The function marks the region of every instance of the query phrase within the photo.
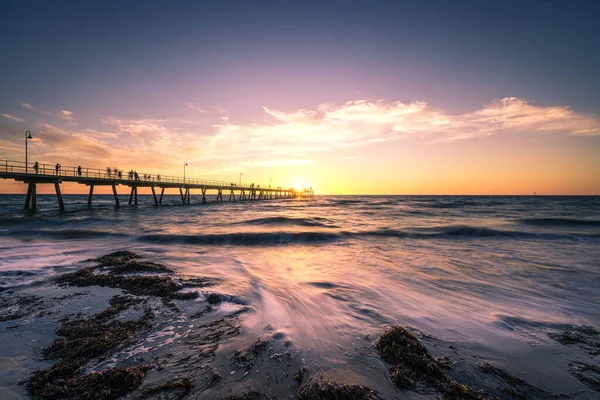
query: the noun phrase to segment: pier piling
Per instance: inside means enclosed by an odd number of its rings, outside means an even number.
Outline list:
[[[94,185],[90,185],[90,188],[88,198],[87,206],[90,207],[92,206],[92,198],[94,189]]]
[[[120,208],[120,204],[116,188],[116,185],[113,184],[112,187],[112,189],[115,201],[116,208]]]
[[[60,210],[63,211],[65,210],[62,194],[60,189],[60,185],[57,181],[55,184],[54,182],[55,189]]]
[[[154,186],[151,186],[151,190],[152,190],[153,197],[155,204],[155,206],[158,206],[158,200],[156,195]]]

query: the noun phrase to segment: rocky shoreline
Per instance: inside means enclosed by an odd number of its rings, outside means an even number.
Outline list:
[[[59,276],[47,296],[33,294],[36,288],[26,291],[3,290],[0,294],[0,329],[6,332],[19,332],[21,320],[34,316],[56,329],[38,353],[41,365],[33,371],[19,370],[21,390],[5,386],[3,396],[17,398],[23,388],[33,399],[182,399],[189,398],[256,399],[290,398],[303,399],[378,399],[391,397],[365,386],[331,380],[302,360],[294,346],[284,335],[274,332],[241,346],[237,340],[242,331],[241,317],[252,308],[242,299],[213,291],[216,279],[205,277],[180,277],[168,266],[146,260],[130,251],[118,251],[84,263],[83,268]],[[572,394],[549,393],[485,360],[470,360],[451,350],[447,356],[435,358],[420,334],[405,327],[393,326],[372,342],[371,349],[387,368],[387,377],[398,389],[395,398],[416,393],[427,397],[453,400],[547,398],[574,398]],[[600,332],[593,328],[572,326],[547,334],[563,346],[575,346],[586,351],[594,361],[600,353]],[[600,369],[597,363],[574,361],[568,365],[573,376],[594,390],[600,391]],[[3,357],[4,369],[18,368]]]

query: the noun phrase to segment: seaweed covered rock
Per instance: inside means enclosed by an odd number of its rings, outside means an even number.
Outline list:
[[[150,327],[150,321],[154,316],[151,310],[146,310],[144,314],[136,320],[123,321],[113,320],[121,311],[138,304],[141,300],[127,296],[114,296],[110,301],[110,306],[105,310],[89,318],[72,320],[64,323],[56,332],[60,337],[42,352],[47,359],[59,359],[50,369],[35,371],[27,383],[26,388],[33,397],[44,399],[60,399],[64,398],[81,399],[115,399],[127,392],[138,387],[144,379],[148,367],[140,366],[133,368],[114,368],[99,372],[81,375],[83,369],[91,359],[124,347],[133,341],[136,333]]]
[[[171,274],[175,271],[162,264],[146,261],[139,261],[140,257],[136,254],[128,251],[119,251],[101,257],[95,260],[89,260],[99,262],[96,266],[85,267],[75,272],[63,275],[56,279],[57,284],[83,287],[90,286],[97,286],[118,288],[134,295],[144,295],[181,300],[190,300],[198,297],[199,293],[195,291],[179,292],[185,287],[174,279],[163,274]],[[148,272],[158,273],[162,275],[136,275],[140,273]],[[101,269],[101,273],[96,272]]]
[[[86,267],[75,272],[61,276],[56,280],[60,284],[83,287],[90,286],[101,286],[106,287],[119,288],[135,295],[148,295],[160,297],[167,297],[181,299],[189,299],[198,297],[198,293],[194,292],[178,293],[182,287],[172,278],[163,276],[122,276],[111,273],[103,274],[98,274],[94,273],[94,267]]]
[[[157,263],[153,262],[133,260],[125,263],[118,264],[111,269],[112,273],[117,274],[125,274],[145,272],[151,272],[171,274],[175,272],[174,271],[162,264]]]
[[[394,382],[399,388],[409,389],[414,387],[417,380],[422,379],[434,382],[446,376],[437,361],[428,351],[415,335],[406,329],[398,326],[389,330],[382,335],[377,343],[377,349],[381,357],[384,361],[392,366],[391,371]]]
[[[418,382],[423,382],[441,392],[444,398],[450,400],[478,400],[483,398],[480,393],[451,379],[442,369],[442,365],[426,348],[413,333],[401,326],[396,326],[385,332],[375,344],[382,359],[388,364],[395,385],[402,389],[415,389]]]
[[[152,387],[142,391],[139,398],[144,399],[148,398],[155,397],[162,394],[168,393],[176,395],[179,398],[184,395],[189,394],[193,386],[192,382],[187,378],[183,378],[179,379],[173,380],[168,381],[163,384],[156,386]]]
[[[305,367],[300,367],[293,376],[293,379],[299,383],[302,383],[304,379],[308,372],[308,369]]]
[[[84,358],[89,359],[103,354],[108,351],[123,347],[131,342],[135,333],[149,327],[149,320],[154,317],[151,311],[147,311],[143,316],[136,320],[128,321],[111,321],[106,324],[102,318],[81,319],[68,322],[61,326],[56,333],[61,336],[54,341],[48,348],[44,349],[44,356],[51,359],[62,358]]]
[[[117,251],[100,257],[94,260],[89,261],[95,261],[103,266],[110,265],[117,265],[141,258],[140,256],[135,253],[129,251],[121,250],[122,251]]]
[[[96,286],[122,289],[124,294],[113,296],[109,301],[109,307],[94,315],[83,318],[78,314],[74,319],[64,319],[56,332],[58,336],[43,352],[44,358],[57,360],[49,369],[34,371],[26,383],[27,390],[33,398],[48,399],[116,399],[141,386],[150,367],[142,365],[132,368],[111,368],[87,374],[87,369],[99,361],[143,338],[143,333],[153,328],[154,311],[147,306],[158,302],[145,296],[160,298],[167,307],[172,306],[179,311],[173,300],[187,300],[197,298],[200,293],[187,289],[181,282],[181,278],[169,276],[173,271],[162,264],[140,261],[137,254],[126,251],[120,251],[89,261],[98,263],[56,278],[57,284],[69,286]],[[216,350],[222,342],[239,333],[240,329],[236,315],[229,315],[219,319],[198,323],[197,332],[186,336],[184,353],[190,350],[196,353],[196,357],[191,363],[201,360],[205,362],[213,358]],[[136,398],[180,398],[189,394],[193,386],[189,378],[179,376],[157,386],[149,387],[138,393]],[[220,378],[219,374],[210,368],[205,368],[203,363],[200,372],[194,371],[194,384],[201,382],[200,389],[209,387]],[[119,314],[131,308],[144,311],[138,319],[130,319]],[[212,279],[186,279],[187,286],[193,287],[195,283],[205,286],[212,284]],[[165,360],[160,365],[152,363],[152,369],[161,370]],[[192,356],[188,355],[172,363],[185,362]],[[208,307],[204,314],[212,309]],[[159,305],[155,310],[162,310]],[[167,316],[173,311],[169,309]]]
[[[575,362],[568,364],[572,374],[580,380],[581,382],[586,384],[593,388],[597,391],[600,391],[600,369],[598,366],[581,362]]]
[[[375,392],[371,389],[365,386],[344,384],[340,385],[330,382],[321,382],[304,386],[297,395],[297,400],[364,400],[375,399]]]
[[[60,399],[64,398],[75,399],[116,399],[128,392],[140,386],[144,379],[148,368],[142,365],[131,368],[120,367],[108,369],[101,372],[94,372],[81,376],[75,376],[82,368],[81,362],[70,361],[55,364],[50,370],[36,371],[27,383],[27,389],[34,397],[44,399]]]
[[[217,294],[215,293],[211,293],[207,298],[207,301],[208,303],[213,305],[220,304],[222,300],[221,301],[221,297]]]
[[[239,395],[231,395],[221,400],[270,400],[272,399],[268,396],[264,394],[254,390],[252,390]]]

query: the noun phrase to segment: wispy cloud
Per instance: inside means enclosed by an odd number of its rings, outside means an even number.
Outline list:
[[[25,121],[21,118],[8,114],[0,114],[2,116],[5,118],[18,122],[22,122]]]
[[[187,102],[186,104],[188,108],[192,109],[193,110],[202,114],[206,114],[206,110],[196,104],[191,102]]]
[[[37,112],[37,113],[54,117],[57,117],[66,121],[74,121],[74,113],[71,111],[62,109],[57,112],[46,111],[38,109],[32,105],[24,102],[20,102],[21,106],[27,109]]]
[[[232,143],[256,148],[269,146],[293,149],[300,152],[322,151],[334,147],[355,146],[407,137],[417,137],[427,142],[452,141],[508,133],[536,133],[557,132],[573,135],[600,135],[600,120],[595,116],[578,113],[568,106],[539,106],[520,98],[510,97],[494,101],[478,110],[462,114],[451,114],[431,107],[425,102],[416,101],[411,103],[357,100],[338,105],[333,103],[322,104],[314,109],[304,109],[288,112],[262,107],[270,119],[263,122],[243,125],[228,123],[214,125],[217,132],[213,145]]]

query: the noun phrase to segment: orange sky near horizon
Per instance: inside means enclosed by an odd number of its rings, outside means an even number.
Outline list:
[[[317,194],[343,194],[470,195],[529,195],[536,191],[538,195],[600,195],[600,148],[598,137],[541,133],[532,135],[512,134],[506,136],[496,135],[446,142],[424,143],[421,139],[405,138],[345,147],[333,147],[325,151],[309,152],[304,163],[245,166],[243,181],[267,186],[272,179],[272,186],[290,187],[298,185],[313,186]],[[204,169],[203,164],[194,159],[192,154],[188,154],[187,176],[238,182],[240,172]],[[183,167],[172,167],[161,170],[145,164],[137,167],[138,172],[160,173],[164,175],[183,176]],[[26,193],[26,185],[9,180],[0,180],[0,193]],[[89,189],[85,186],[66,182],[63,186],[63,194],[85,194]],[[36,142],[30,143],[30,163],[37,159]],[[53,193],[53,185],[38,185],[38,193]],[[110,188],[96,187],[95,193],[110,194]],[[81,164],[103,168],[94,159]],[[128,193],[129,187],[118,186],[119,193]],[[126,171],[137,166],[122,165]],[[151,192],[143,188],[142,193]]]

